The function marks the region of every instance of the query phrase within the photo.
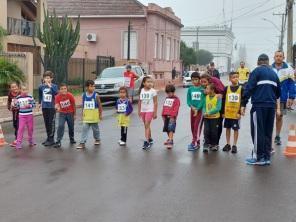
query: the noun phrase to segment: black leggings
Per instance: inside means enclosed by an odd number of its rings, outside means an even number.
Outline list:
[[[43,114],[44,122],[46,129],[47,137],[47,141],[52,142],[54,141],[55,127],[55,118],[56,112],[54,108],[45,108],[43,109],[42,110]]]
[[[121,129],[121,141],[126,142],[127,140],[127,129],[129,128],[122,126]]]

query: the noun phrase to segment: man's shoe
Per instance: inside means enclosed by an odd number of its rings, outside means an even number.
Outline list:
[[[231,153],[236,154],[237,152],[237,146],[235,145],[233,145],[231,151]]]
[[[231,150],[231,146],[228,144],[226,144],[223,148],[222,150],[225,152],[229,152]]]
[[[47,147],[52,146],[56,143],[53,141],[47,141],[47,142],[43,144],[43,145]]]
[[[54,148],[60,148],[61,146],[61,142],[56,142],[54,146]]]

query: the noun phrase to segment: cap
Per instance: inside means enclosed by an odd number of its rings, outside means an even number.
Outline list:
[[[269,60],[269,57],[265,54],[261,54],[260,56],[259,54],[258,61],[265,61]]]

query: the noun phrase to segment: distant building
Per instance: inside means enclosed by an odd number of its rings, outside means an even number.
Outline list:
[[[199,27],[184,27],[181,32],[181,39],[186,43],[188,47],[192,47],[195,49],[202,49],[210,51],[213,54],[215,63],[220,72],[227,72],[231,70],[231,65],[232,53],[233,49],[234,35],[231,29],[225,26],[221,27],[215,26],[201,26]]]
[[[131,31],[130,36],[131,40],[130,49],[130,59],[135,63],[140,63],[150,74],[154,74],[155,78],[159,79],[171,77],[171,71],[175,66],[178,71],[181,71],[180,51],[180,38],[182,25],[181,19],[176,16],[171,8],[163,8],[155,4],[150,4],[146,6],[135,0],[104,0],[88,1],[74,0],[70,1],[66,0],[48,0],[48,7],[51,12],[54,8],[58,16],[67,15],[75,20],[80,14],[80,41],[76,51],[73,56],[75,58],[88,58],[95,59],[97,55],[115,57],[116,63],[126,63],[128,47],[128,28],[129,20],[131,23]]]

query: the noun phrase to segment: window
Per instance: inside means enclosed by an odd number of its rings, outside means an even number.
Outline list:
[[[166,47],[166,60],[170,60],[171,58],[171,38],[167,38]]]
[[[160,59],[163,59],[164,58],[163,53],[164,41],[164,37],[162,34],[161,37],[159,48],[159,54],[158,55]]]
[[[154,58],[158,58],[158,54],[159,40],[159,35],[157,32],[155,35],[155,51]]]
[[[137,33],[132,31],[130,34],[130,59],[137,59],[138,42],[137,41]],[[126,30],[123,35],[123,58],[126,59],[127,59],[128,49],[128,33]]]

